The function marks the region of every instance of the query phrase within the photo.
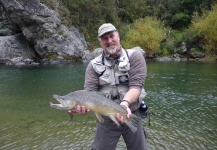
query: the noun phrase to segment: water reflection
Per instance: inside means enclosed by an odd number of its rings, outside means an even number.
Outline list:
[[[185,149],[216,149],[216,127],[217,123],[216,119],[216,107],[217,99],[216,95],[217,87],[217,80],[215,76],[217,72],[215,64],[211,68],[209,64],[192,64],[186,63],[182,64],[164,63],[157,66],[154,64],[149,64],[151,74],[151,78],[147,78],[146,89],[152,89],[148,93],[146,98],[153,111],[153,122],[151,127],[147,129],[150,136],[154,138],[154,140],[149,140],[152,146],[151,149],[178,149],[176,148]],[[155,70],[152,70],[152,65],[154,65]],[[169,65],[167,70],[165,65]],[[206,69],[209,65],[210,70]],[[153,73],[157,71],[157,74]],[[207,131],[209,128],[209,134]]]
[[[75,116],[72,122],[66,111],[61,111],[50,108],[48,104],[52,100],[52,94],[64,95],[75,90],[83,89],[84,77],[86,64],[79,64],[58,65],[27,68],[0,68],[0,149],[8,150],[11,149],[34,149],[38,150],[45,149],[90,149],[94,136],[96,122],[92,114]],[[147,92],[146,100],[152,113],[151,120],[151,126],[148,126],[148,120],[144,119],[144,125],[148,136],[147,143],[149,149],[204,149],[211,150],[217,149],[217,92],[217,73],[216,64],[186,63],[180,63],[148,62],[148,75],[145,84],[145,88]],[[122,138],[118,144],[118,150],[126,149]]]

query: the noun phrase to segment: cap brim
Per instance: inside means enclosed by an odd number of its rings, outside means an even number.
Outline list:
[[[98,38],[100,38],[104,35],[111,32],[118,31],[116,30],[110,30],[112,31],[107,31],[99,35],[98,34]]]

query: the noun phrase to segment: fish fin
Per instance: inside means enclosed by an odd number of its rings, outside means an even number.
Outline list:
[[[126,124],[134,134],[137,130],[138,123],[140,118],[133,114],[131,114],[131,116],[128,120],[127,118],[125,122]]]
[[[119,123],[114,115],[109,115],[109,118],[114,121],[117,125],[118,126],[120,126],[120,123]]]
[[[97,119],[100,123],[103,123],[104,121],[103,117],[97,113],[94,113]]]
[[[70,120],[70,121],[74,121],[73,120],[74,115],[73,114],[69,114]]]

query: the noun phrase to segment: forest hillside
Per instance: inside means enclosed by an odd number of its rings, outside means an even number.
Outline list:
[[[116,26],[121,34],[123,47],[130,48],[135,46],[139,46],[146,51],[150,57],[156,56],[170,56],[174,54],[180,54],[191,58],[198,57],[203,57],[206,55],[211,55],[210,59],[214,59],[217,52],[217,5],[216,0],[123,0],[114,0],[110,1],[104,0],[63,0],[59,1],[55,0],[42,0],[42,2],[59,11],[62,23],[69,26],[73,24],[75,26],[84,34],[90,51],[99,46],[96,38],[98,27],[103,23],[108,22],[112,23]]]

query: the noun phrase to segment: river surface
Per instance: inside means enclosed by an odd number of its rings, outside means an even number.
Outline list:
[[[49,65],[45,66],[25,68],[4,67],[0,65],[0,150],[59,150],[86,150],[90,149],[94,136],[96,122],[92,113],[85,115],[77,115],[72,119],[68,116],[67,111],[63,111],[54,109],[49,106],[50,101],[55,102],[52,96],[53,94],[64,95],[72,91],[83,89],[85,69],[87,64],[81,63],[75,63],[73,64]],[[149,150],[153,150],[157,149],[162,150],[217,150],[217,64],[207,63],[185,62],[147,62],[148,72],[145,83],[145,87],[147,94],[145,101],[148,105],[151,112],[150,125],[148,119],[144,119],[144,125],[147,135],[147,145]],[[116,150],[125,150],[126,148],[122,138],[120,140]]]

